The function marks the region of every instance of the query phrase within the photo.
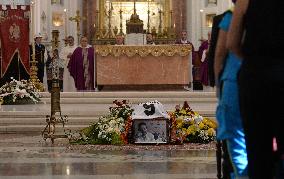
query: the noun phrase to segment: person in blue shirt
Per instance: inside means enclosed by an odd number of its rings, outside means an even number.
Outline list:
[[[239,103],[238,85],[237,80],[238,73],[242,63],[242,59],[238,58],[235,54],[229,51],[226,46],[227,36],[231,22],[232,16],[232,11],[228,11],[223,18],[223,19],[219,25],[220,30],[216,50],[214,67],[216,86],[217,86],[218,106],[216,112],[216,116],[218,123],[217,135],[217,139],[225,141],[230,158],[234,171],[231,178],[245,178],[248,176],[247,169],[248,162],[246,148],[244,131],[240,112]]]

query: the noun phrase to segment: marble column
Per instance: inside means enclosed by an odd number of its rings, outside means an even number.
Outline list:
[[[179,0],[179,3],[172,3],[172,9],[174,14],[173,15],[173,23],[174,23],[177,35],[178,35],[177,38],[180,38],[180,35],[182,30],[186,30],[187,25],[187,11],[191,11],[190,10],[189,8],[188,10],[186,5],[188,0]],[[171,0],[174,1],[176,0]]]
[[[91,43],[94,37],[95,33],[95,26],[94,26],[96,18],[97,0],[83,0],[83,11],[82,15],[86,17],[86,20],[81,24],[83,24],[82,35],[84,35],[88,37],[90,43]]]
[[[187,24],[188,38],[193,44],[196,50],[198,48],[200,44],[199,40],[201,37],[201,20],[200,9],[204,8],[203,7],[203,1],[189,0],[187,0],[186,3],[187,15],[186,13],[187,19]]]
[[[81,16],[83,10],[82,1],[80,0],[65,0],[66,4],[65,6],[67,9],[67,14],[68,18],[70,17],[74,17],[76,15],[76,11],[79,10],[81,12]],[[73,36],[75,40],[75,44],[79,44],[77,42],[77,26],[75,22],[73,21],[67,20],[67,34]],[[83,26],[81,22],[81,34],[83,34],[82,32],[82,28]]]

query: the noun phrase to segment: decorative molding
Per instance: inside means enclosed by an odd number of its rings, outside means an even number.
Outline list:
[[[132,56],[138,55],[142,57],[150,56],[151,55],[157,57],[161,56],[165,56],[170,57],[176,55],[182,56],[186,56],[189,55],[192,50],[192,46],[190,45],[160,45],[132,46],[122,46],[103,45],[99,45],[95,48],[97,54],[104,57],[109,56],[119,57],[120,56],[125,55],[129,57],[134,57]]]

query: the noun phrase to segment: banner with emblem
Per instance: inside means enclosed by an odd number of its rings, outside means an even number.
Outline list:
[[[2,58],[1,63],[1,77],[5,75],[13,59],[17,58],[19,64],[20,62],[24,67],[26,72],[29,73],[30,64],[29,63],[29,17],[30,15],[29,10],[29,6],[23,6],[25,7],[19,5],[14,7],[7,5],[6,6],[0,5],[0,32],[1,54]]]

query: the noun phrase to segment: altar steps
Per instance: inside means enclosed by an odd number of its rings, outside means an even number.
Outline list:
[[[117,99],[119,100],[126,99],[132,104],[149,101],[156,100],[160,101],[164,106],[166,110],[173,110],[176,104],[180,104],[182,105],[185,100],[188,101],[193,110],[198,112],[202,115],[208,117],[215,118],[215,114],[216,102],[215,93],[211,92],[137,92],[98,92],[94,93],[61,93],[61,105],[62,115],[68,115],[68,121],[66,128],[73,130],[78,130],[83,128],[98,120],[100,116],[108,113],[108,109],[112,104],[113,100]],[[0,110],[0,133],[40,133],[46,124],[45,120],[47,115],[50,115],[50,93],[42,93],[42,104],[32,105],[16,105],[12,106],[6,105],[2,106]],[[59,124],[58,131],[62,132],[62,128]]]
[[[215,92],[157,92],[152,92],[143,91],[139,92],[103,92],[87,93],[89,92],[81,93],[61,93],[61,104],[111,104],[115,100],[128,100],[134,104],[150,101],[157,100],[163,104],[169,104],[173,103],[178,104],[187,101],[191,104],[192,103],[216,103]],[[42,102],[49,104],[50,102],[50,93],[42,93]]]

